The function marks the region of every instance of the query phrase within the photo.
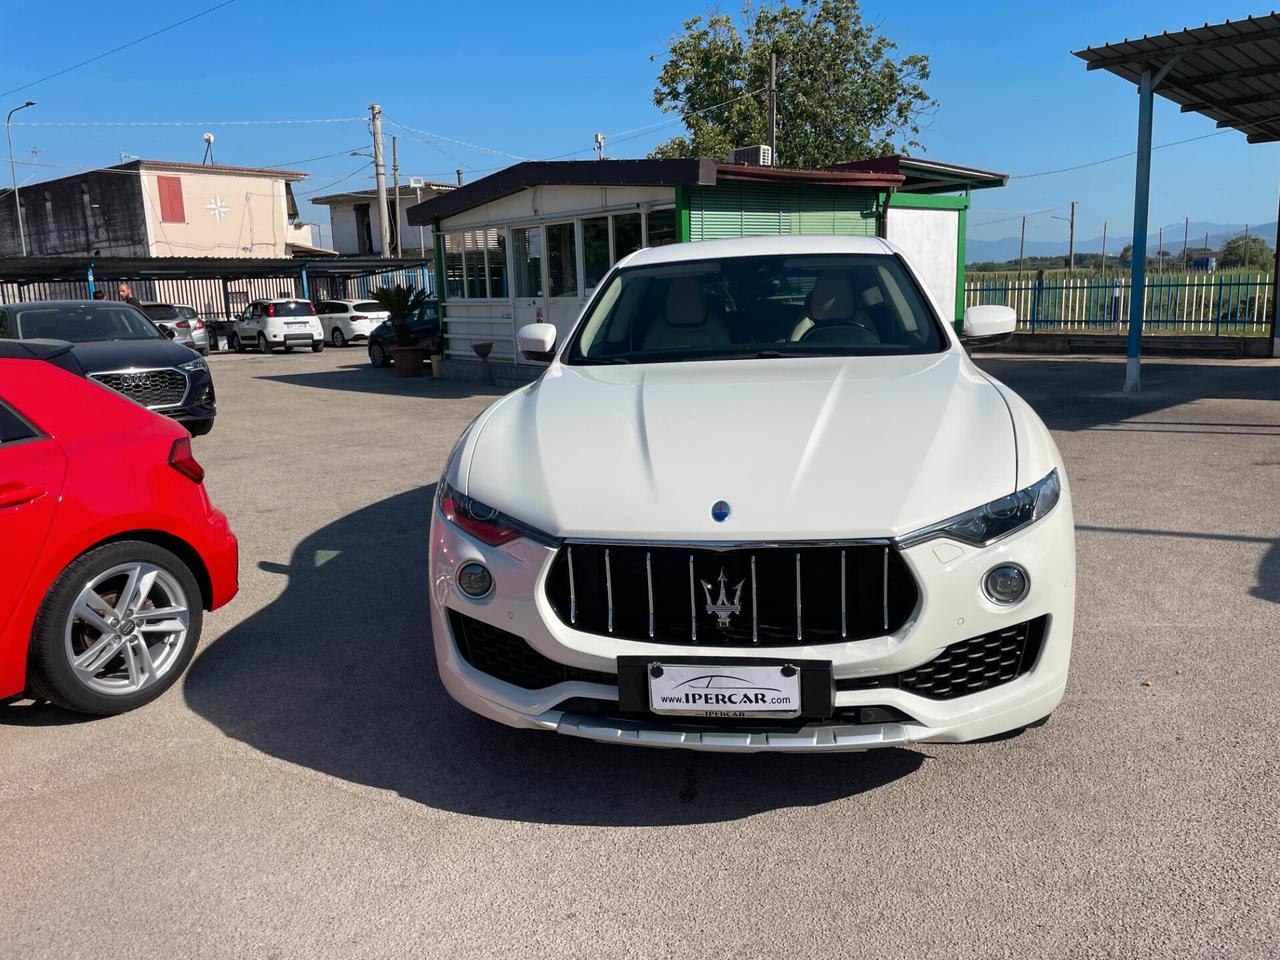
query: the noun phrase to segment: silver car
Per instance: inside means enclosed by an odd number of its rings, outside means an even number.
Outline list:
[[[188,305],[163,303],[145,303],[140,305],[151,320],[160,328],[173,330],[175,341],[196,350],[203,355],[207,356],[209,352],[209,338],[205,323],[194,308]]]

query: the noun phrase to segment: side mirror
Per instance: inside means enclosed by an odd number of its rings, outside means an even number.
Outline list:
[[[993,344],[1005,340],[1015,332],[1017,320],[1016,313],[1012,308],[1000,305],[977,305],[968,308],[964,311],[962,342],[968,344]]]
[[[555,358],[556,327],[552,324],[543,322],[523,325],[517,332],[517,345],[521,354],[530,360],[548,362]]]
[[[160,329],[163,335],[169,339],[172,340],[176,338],[176,332],[174,328],[170,327],[161,327]]]

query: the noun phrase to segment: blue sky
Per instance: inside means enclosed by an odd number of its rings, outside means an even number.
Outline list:
[[[4,96],[0,110],[33,98],[39,105],[14,118],[32,121],[280,120],[360,117],[376,99],[388,118],[433,134],[493,149],[492,153],[399,130],[402,174],[449,180],[460,165],[472,180],[518,156],[537,159],[578,151],[589,158],[593,131],[620,133],[671,119],[653,107],[651,93],[665,43],[687,17],[707,12],[707,2],[656,0],[636,4],[564,3],[405,4],[371,0],[239,0],[224,9],[68,74]],[[863,14],[906,51],[927,53],[934,72],[927,89],[940,103],[921,136],[929,157],[1022,175],[1121,154],[1135,148],[1137,104],[1133,86],[1102,72],[1089,73],[1068,51],[1118,39],[1268,11],[1232,1],[1207,14],[1205,4],[1181,0],[1033,4],[992,0],[982,6],[866,0]],[[1242,134],[1229,132],[1155,153],[1151,227],[1183,220],[1254,223],[1274,219],[1280,175],[1280,144],[1247,145]],[[0,69],[0,91],[13,88],[211,6],[216,0],[128,0],[109,9],[85,0],[60,0],[55,34],[45,4],[7,4],[6,34],[26,41],[8,44]],[[1113,235],[1131,232],[1133,162],[1130,158],[1076,172],[1021,180],[975,197],[970,236],[992,238],[1016,234],[1021,214],[1079,203],[1078,237],[1096,237],[1107,218]],[[297,189],[325,193],[372,185],[371,168],[352,174],[365,160],[345,155],[351,149],[369,149],[366,127],[357,121],[308,125],[212,126],[218,162],[249,165],[290,163],[335,152],[340,155],[298,165],[312,176]],[[57,166],[24,169],[48,177],[117,162],[122,151],[151,158],[200,161],[204,126],[14,126],[15,157]],[[1214,124],[1157,98],[1156,144],[1215,132]],[[681,128],[675,124],[614,145],[611,156],[638,156]],[[1028,238],[1065,237],[1065,224],[1039,213],[1028,221]],[[324,220],[323,211],[306,204],[303,217]]]

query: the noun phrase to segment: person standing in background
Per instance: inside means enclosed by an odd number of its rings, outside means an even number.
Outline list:
[[[140,301],[133,295],[130,285],[126,282],[122,281],[118,285],[118,295],[119,299],[136,307],[141,307]]]

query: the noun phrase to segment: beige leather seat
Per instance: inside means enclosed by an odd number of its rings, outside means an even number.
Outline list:
[[[808,298],[807,314],[794,326],[789,339],[793,342],[797,341],[816,325],[827,323],[852,323],[855,311],[854,291],[847,271],[831,270],[820,274]]]
[[[643,348],[647,350],[670,350],[684,348],[715,348],[729,346],[730,340],[727,329],[718,313],[709,309],[697,278],[682,277],[672,280],[668,288],[664,316],[655,318],[644,336]]]

